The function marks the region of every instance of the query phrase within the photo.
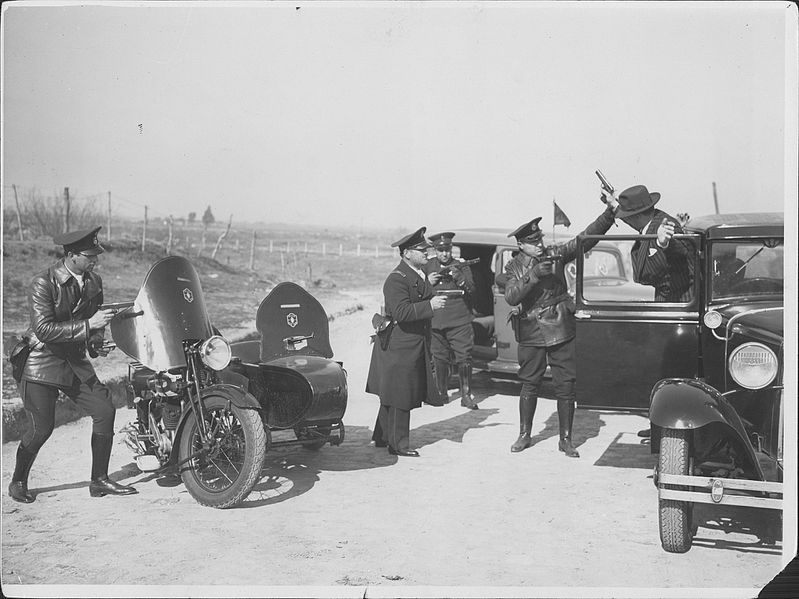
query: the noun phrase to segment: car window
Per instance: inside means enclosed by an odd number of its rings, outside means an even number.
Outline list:
[[[718,299],[744,296],[771,295],[782,295],[784,287],[783,254],[784,247],[782,239],[770,238],[766,239],[714,242],[710,248],[711,264],[711,299]]]

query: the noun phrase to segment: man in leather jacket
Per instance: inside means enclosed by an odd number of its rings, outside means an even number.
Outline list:
[[[115,410],[108,387],[99,381],[92,365],[86,357],[87,348],[92,356],[108,354],[102,344],[105,327],[113,317],[113,310],[97,310],[103,300],[102,281],[93,271],[100,253],[104,251],[96,238],[101,226],[90,230],[74,231],[55,237],[53,242],[64,247],[65,258],[33,277],[29,299],[31,325],[27,335],[31,350],[24,367],[19,385],[24,407],[30,421],[30,429],[24,434],[16,455],[16,465],[9,488],[10,498],[22,503],[32,503],[36,498],[27,489],[28,475],[38,452],[53,432],[56,402],[60,391],[91,415],[93,422],[91,441],[92,466],[89,490],[92,497],[133,494],[138,492],[132,487],[121,485],[109,479],[107,471],[112,447]]]
[[[431,346],[435,367],[436,385],[444,402],[448,403],[448,385],[451,357],[453,355],[457,370],[461,395],[461,406],[471,409],[479,409],[471,391],[472,383],[472,352],[474,345],[473,316],[470,306],[470,296],[476,290],[470,266],[457,266],[461,263],[452,257],[452,240],[455,234],[451,232],[443,232],[432,235],[429,239],[436,251],[436,257],[430,259],[423,269],[435,291],[456,291],[464,295],[449,297],[443,309],[434,312],[431,323]]]
[[[519,399],[520,435],[511,447],[511,452],[520,452],[533,444],[530,436],[540,383],[549,362],[553,380],[559,420],[559,449],[569,457],[580,457],[572,442],[572,430],[575,407],[575,384],[576,380],[574,303],[569,295],[563,266],[575,258],[577,250],[576,237],[565,243],[545,248],[538,217],[522,225],[507,236],[516,238],[520,250],[506,266],[503,276],[505,300],[512,306],[518,306],[511,316],[518,345],[519,377],[523,384]],[[615,198],[611,198],[605,211],[581,233],[591,235],[604,234],[614,222]],[[595,245],[595,241],[583,246],[586,250]]]

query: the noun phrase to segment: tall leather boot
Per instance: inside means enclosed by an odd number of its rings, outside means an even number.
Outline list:
[[[448,383],[450,372],[450,365],[448,361],[434,359],[436,385],[437,390],[441,397],[444,404],[449,403],[448,388]]]
[[[91,481],[89,487],[90,497],[101,497],[108,494],[113,495],[127,495],[139,493],[136,489],[130,486],[122,485],[115,482],[108,478],[107,472],[113,443],[113,435],[93,433],[91,437],[92,461]]]
[[[575,402],[572,400],[558,400],[557,405],[559,421],[560,437],[558,447],[560,451],[565,453],[567,457],[579,458],[579,454],[572,444],[572,432],[575,409]]]
[[[32,503],[36,497],[29,493],[27,485],[29,473],[33,463],[37,455],[37,452],[30,452],[20,443],[17,452],[15,469],[8,489],[9,495],[13,500],[23,503]]]
[[[511,452],[520,452],[532,445],[531,434],[533,418],[537,405],[537,397],[533,396],[520,396],[519,402],[520,422],[520,435],[511,447]]]
[[[459,380],[461,395],[461,406],[471,409],[479,409],[471,392],[472,370],[472,366],[470,362],[464,362],[459,364],[458,365]]]

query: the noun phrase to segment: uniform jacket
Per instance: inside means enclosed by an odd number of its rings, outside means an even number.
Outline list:
[[[535,346],[550,346],[559,344],[573,338],[576,330],[574,315],[574,303],[569,295],[564,273],[565,264],[575,259],[577,252],[577,237],[556,246],[562,258],[557,260],[552,274],[539,278],[532,272],[532,268],[547,257],[535,258],[520,252],[507,264],[501,281],[505,288],[504,293],[506,301],[512,306],[519,306],[514,326],[518,343]],[[608,208],[580,234],[595,235],[604,234],[614,222],[612,210]],[[592,240],[582,246],[586,250],[596,245],[598,240]]]
[[[692,244],[684,240],[671,239],[668,247],[664,249],[657,245],[657,239],[636,240],[631,251],[634,281],[641,284],[650,285],[655,288],[655,302],[686,302],[691,299],[694,273],[694,252]],[[656,234],[660,224],[665,218],[675,224],[675,233],[680,234],[684,232],[678,220],[661,211],[656,209],[652,220],[642,234]]]
[[[453,276],[442,277],[437,284],[433,286],[434,292],[440,290],[464,290],[465,296],[448,298],[444,308],[434,311],[431,324],[433,329],[444,329],[471,323],[474,317],[470,308],[470,295],[476,290],[470,267],[466,267],[456,268]],[[432,258],[425,266],[424,270],[426,274],[439,271],[445,267],[437,258]],[[453,259],[448,265],[454,264],[459,261]]]
[[[438,405],[442,403],[437,393],[432,371],[430,348],[430,321],[434,313],[429,300],[434,296],[433,288],[426,279],[422,278],[403,261],[388,276],[383,287],[385,312],[395,323],[390,334],[388,346],[384,351],[379,341],[374,342],[366,388],[367,392],[379,395],[381,404],[408,410],[421,406],[422,402]]]
[[[85,273],[82,293],[73,276],[67,269],[62,260],[32,278],[29,298],[30,318],[30,328],[27,334],[33,347],[23,370],[23,379],[61,386],[71,386],[75,375],[84,382],[97,375],[86,355],[86,345],[90,338],[102,340],[103,330],[90,331],[88,320],[97,310],[103,300],[102,279],[92,272]]]

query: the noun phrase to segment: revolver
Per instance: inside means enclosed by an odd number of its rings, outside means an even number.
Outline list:
[[[438,274],[443,277],[448,276],[452,276],[454,270],[464,267],[469,266],[476,264],[480,262],[480,258],[469,259],[471,260],[457,261],[453,261],[452,263],[445,266],[438,271]]]

